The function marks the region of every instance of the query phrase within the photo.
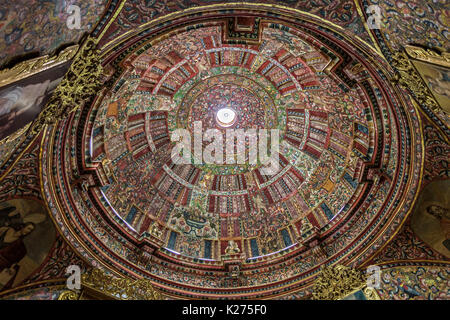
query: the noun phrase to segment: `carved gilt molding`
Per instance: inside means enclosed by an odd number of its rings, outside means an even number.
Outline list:
[[[448,135],[450,134],[449,119],[449,115],[448,107],[440,104],[433,94],[416,68],[415,61],[439,66],[445,68],[450,68],[450,53],[445,52],[439,53],[430,50],[412,46],[406,46],[404,50],[393,54],[392,66],[398,71],[392,80],[393,85],[398,85],[411,94],[415,101],[431,120],[433,120],[440,129]]]
[[[154,288],[149,280],[143,279],[117,278],[106,274],[101,269],[93,269],[82,275],[81,284],[81,289],[79,292],[70,290],[67,290],[61,293],[58,300],[72,300],[95,299],[106,299],[129,300],[159,300],[163,299],[161,293]]]
[[[51,56],[47,55],[40,57],[21,62],[9,69],[0,70],[0,87],[2,87],[12,83],[23,79],[51,68],[55,67],[64,63],[72,59],[75,55],[79,49],[79,45],[75,45],[66,48],[59,53],[59,54],[55,56]]]
[[[79,300],[80,296],[81,295],[77,292],[69,290],[65,290],[59,295],[58,300]]]
[[[337,300],[342,299],[358,290],[362,289],[364,293],[369,300],[379,300],[378,296],[375,290],[367,287],[367,278],[364,272],[341,265],[323,267],[315,283],[313,290],[313,298],[316,300]]]
[[[71,112],[83,106],[88,99],[95,96],[101,84],[101,77],[103,70],[96,44],[95,39],[90,37],[82,45],[68,71],[61,82],[53,93],[49,101],[32,125],[30,129],[30,134],[36,134],[40,132],[45,125],[53,124],[67,116]]]
[[[26,133],[31,124],[32,123],[29,123],[24,126],[24,127],[20,129],[8,136],[0,140],[0,146],[12,142],[23,135],[25,133]],[[0,164],[2,160],[3,159],[7,157],[7,156],[8,155],[4,154],[0,157]],[[14,150],[10,150],[11,153]]]
[[[429,49],[424,49],[420,47],[410,46],[412,45],[405,45],[405,51],[409,57],[418,60],[435,64],[450,68],[450,53],[446,52],[438,53]]]
[[[404,89],[412,93],[416,98],[419,105],[424,105],[428,108],[435,113],[439,113],[443,112],[442,108],[439,105],[426,85],[410,60],[408,55],[405,50],[405,52],[398,52],[393,55],[392,65],[397,69],[398,73],[394,78],[394,83],[398,84]]]

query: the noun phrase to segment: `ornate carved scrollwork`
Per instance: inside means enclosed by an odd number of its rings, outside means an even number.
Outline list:
[[[421,53],[414,51],[409,47],[407,51],[396,52],[393,56],[392,66],[397,69],[398,73],[394,78],[394,83],[399,84],[403,88],[413,94],[416,98],[419,105],[425,105],[432,111],[435,113],[439,113],[444,111],[434,98],[432,94],[416,70],[409,58],[407,52],[414,52],[413,55],[418,56],[423,55],[425,51],[421,51]]]
[[[335,265],[333,266],[323,267],[319,276],[316,281],[313,293],[313,298],[317,300],[337,300],[345,297],[353,292],[366,286],[367,279],[363,272],[347,267],[340,265]]]
[[[116,278],[108,275],[98,269],[94,269],[89,272],[82,275],[82,286],[87,287],[114,299],[129,300],[161,300],[162,296],[152,285],[149,280],[144,279]]]
[[[405,51],[411,58],[444,66],[450,68],[450,53],[446,52],[438,53],[429,49],[425,49],[409,45],[405,45]]]
[[[101,84],[101,76],[103,71],[94,38],[87,38],[76,55],[73,62],[65,76],[53,93],[49,101],[32,125],[30,129],[30,134],[36,134],[40,132],[45,125],[53,124],[67,116],[70,112],[82,106],[88,99],[96,94]]]
[[[64,291],[59,295],[58,300],[79,300],[80,296],[81,295],[77,292],[69,290],[65,290],[67,291]]]
[[[93,269],[82,275],[80,290],[65,290],[59,295],[58,300],[111,300],[161,300],[163,297],[160,292],[153,288],[149,280],[142,279],[118,278],[108,275],[99,269]]]
[[[374,288],[371,288],[367,287],[363,289],[363,291],[365,295],[368,299],[369,300],[380,300],[380,298],[378,294]]]

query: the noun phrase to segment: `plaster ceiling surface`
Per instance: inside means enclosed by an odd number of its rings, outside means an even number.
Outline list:
[[[418,128],[416,111],[409,101],[389,84],[390,71],[383,59],[357,39],[341,33],[341,29],[309,16],[271,16],[264,10],[229,15],[211,10],[203,15],[176,19],[156,35],[135,35],[141,41],[129,46],[121,46],[104,56],[105,70],[110,69],[109,80],[95,102],[52,130],[45,138],[43,154],[47,159],[43,176],[47,203],[60,229],[80,254],[92,263],[117,272],[152,279],[157,287],[171,294],[189,297],[264,297],[299,292],[304,296],[320,265],[343,261],[348,264],[361,265],[383,246],[397,231],[409,209],[421,177],[422,149]],[[263,163],[209,164],[193,156],[188,163],[180,164],[173,160],[172,151],[176,144],[170,139],[175,131],[186,128],[193,138],[200,123],[203,134],[212,128],[226,142],[226,129],[255,130],[278,130],[279,153],[276,172],[265,176]],[[230,145],[243,148],[245,161],[252,144],[249,139]],[[202,150],[211,142],[201,141]],[[223,112],[232,117],[224,122]]]

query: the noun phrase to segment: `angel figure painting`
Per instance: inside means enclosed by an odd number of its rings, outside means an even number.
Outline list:
[[[56,232],[52,222],[42,204],[35,200],[21,199],[15,199],[0,203],[0,291],[6,290],[14,287],[21,283],[35,271],[43,262],[47,256],[56,239]]]

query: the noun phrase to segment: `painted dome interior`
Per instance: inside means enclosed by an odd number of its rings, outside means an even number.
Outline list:
[[[355,272],[366,278],[371,265],[383,270],[381,287],[370,292],[384,298],[442,296],[448,284],[448,201],[446,196],[449,148],[448,93],[449,63],[442,1],[419,2],[360,0],[331,1],[236,2],[197,0],[187,1],[95,0],[106,8],[102,16],[85,0],[79,0],[83,19],[91,19],[85,30],[71,29],[71,36],[53,21],[46,24],[56,36],[42,35],[42,57],[24,56],[7,61],[14,48],[3,44],[9,41],[21,55],[38,45],[31,33],[22,34],[11,26],[15,16],[0,14],[0,31],[8,35],[0,38],[0,82],[0,232],[24,229],[23,250],[11,250],[9,243],[0,245],[0,296],[51,286],[64,289],[66,266],[78,265],[85,275],[93,270],[115,278],[142,281],[168,299],[308,299],[330,294],[320,283],[340,272]],[[372,6],[380,7],[382,24],[377,30],[369,27]],[[49,1],[30,4],[31,11],[42,14],[39,8],[56,12]],[[24,256],[22,271],[5,280]],[[19,119],[22,112],[34,120],[24,124]],[[34,112],[16,108],[21,103]],[[1,266],[6,255],[11,261]]]
[[[101,188],[108,213],[119,217],[131,232],[140,236],[156,227],[168,241],[164,248],[180,255],[198,259],[221,260],[230,239],[236,242],[245,259],[270,258],[300,244],[302,226],[311,225],[326,231],[346,216],[364,188],[357,178],[363,162],[372,157],[376,130],[372,121],[368,121],[367,98],[358,88],[347,88],[327,72],[337,63],[295,29],[287,31],[280,25],[262,22],[260,43],[252,45],[227,44],[222,40],[221,27],[211,23],[195,30],[176,33],[129,59],[127,73],[119,80],[120,88],[102,101],[95,119],[90,152],[94,162],[100,162],[108,167],[110,183]],[[171,133],[180,127],[193,131],[194,121],[201,121],[203,132],[210,128],[217,128],[216,114],[223,107],[233,108],[237,115],[233,129],[280,129],[279,171],[271,176],[261,174],[257,165],[197,164],[175,164],[171,159]],[[391,176],[397,164],[396,153],[390,151],[390,144],[396,144],[395,134],[386,147],[383,161]],[[345,70],[346,76],[353,82],[362,70],[356,63]],[[386,125],[389,130],[396,131],[386,108]],[[390,183],[385,180],[383,188],[389,188]]]
[[[58,199],[68,209],[66,221],[80,221],[68,227],[91,237],[98,254],[124,271],[150,276],[170,286],[186,283],[207,295],[210,289],[220,296],[222,288],[240,288],[236,294],[246,294],[251,286],[267,284],[271,287],[315,273],[322,262],[344,259],[357,260],[371,254],[393,230],[391,222],[407,212],[395,207],[395,202],[413,195],[414,189],[411,179],[417,174],[421,149],[417,146],[415,155],[410,161],[411,144],[416,145],[416,139],[406,123],[418,120],[403,112],[408,103],[388,82],[383,60],[365,47],[364,42],[352,42],[331,29],[322,29],[315,20],[304,24],[267,17],[264,11],[248,16],[216,16],[216,10],[201,17],[185,17],[181,27],[173,20],[156,37],[145,35],[136,44],[125,46],[126,54],[110,52],[112,64],[106,65],[106,85],[90,108],[77,115],[56,133],[54,139],[62,139],[66,147],[57,152],[50,165],[61,163],[79,173],[68,180],[81,179],[82,183],[70,187],[75,207],[63,197]],[[254,162],[249,152],[256,143],[250,138],[228,140],[229,129],[240,132],[272,133]],[[216,151],[233,149],[235,163],[202,161],[213,143],[207,132],[214,129],[214,140],[225,142],[209,154],[215,157]],[[182,129],[189,133],[188,145],[191,154],[184,164],[174,160],[173,154],[180,154],[174,134]],[[236,115],[229,123],[221,123],[218,114],[227,107]],[[267,175],[269,164],[261,153],[268,155],[272,165],[276,161],[276,171]],[[68,152],[74,148],[83,156],[75,160]],[[76,137],[64,135],[65,129],[78,131]],[[271,140],[279,142],[278,152],[272,152]],[[196,152],[196,135],[200,135],[199,145],[203,155]],[[57,182],[58,188],[65,190],[69,186]],[[180,277],[182,270],[188,270],[189,276]],[[226,276],[233,271],[240,276]]]

